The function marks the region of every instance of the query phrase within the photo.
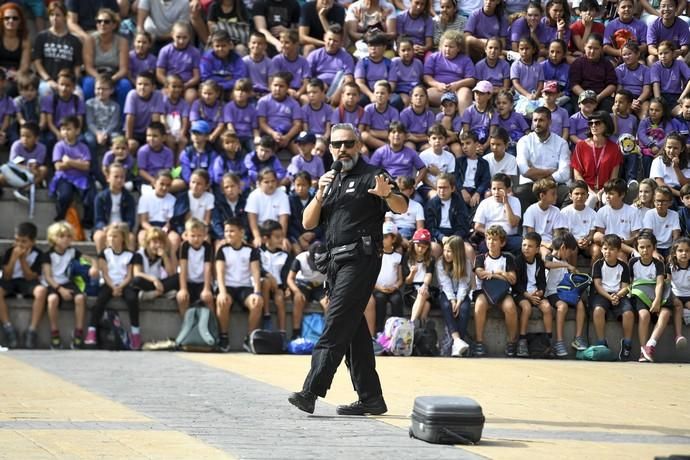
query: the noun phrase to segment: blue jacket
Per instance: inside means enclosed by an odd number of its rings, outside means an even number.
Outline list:
[[[212,210],[210,234],[214,240],[222,240],[224,237],[224,222],[230,218],[235,217],[240,219],[246,234],[250,234],[249,229],[247,214],[245,210],[246,202],[246,198],[244,195],[240,195],[234,213],[224,196],[216,196],[214,209]]]
[[[469,233],[470,221],[467,207],[461,196],[457,193],[453,193],[451,199],[451,203],[449,211],[449,219],[451,226],[452,233],[466,239]],[[437,241],[441,241],[443,237],[448,235],[440,231],[441,215],[441,211],[442,207],[440,198],[437,196],[429,200],[425,208],[425,226],[430,232],[433,239]]]
[[[112,206],[112,199],[110,189],[104,189],[96,195],[94,202],[94,208],[95,222],[94,229],[96,230],[105,228],[110,222]],[[123,189],[121,193],[122,196],[120,213],[123,220],[128,224],[130,231],[134,231],[136,223],[136,205],[133,196],[127,190]]]
[[[248,77],[248,71],[246,65],[240,56],[235,52],[231,50],[227,59],[223,60],[217,57],[213,51],[209,50],[203,54],[200,63],[200,69],[201,81],[212,80],[219,84],[224,91],[232,90],[235,84],[238,79]]]
[[[485,159],[478,157],[477,170],[475,175],[474,186],[475,191],[483,198],[485,193],[490,188],[491,182],[490,168],[488,163]],[[467,158],[463,156],[456,159],[456,164],[455,171],[457,186],[458,190],[462,189],[465,178],[465,173],[467,169]]]

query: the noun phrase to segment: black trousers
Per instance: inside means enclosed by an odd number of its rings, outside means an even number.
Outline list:
[[[150,281],[141,277],[134,277],[131,283],[132,288],[137,291],[150,291],[155,290],[155,285]],[[177,274],[170,276],[160,280],[163,286],[164,293],[173,290],[179,290],[179,278]]]
[[[383,332],[387,316],[387,306],[390,301],[391,307],[391,316],[395,316],[402,317],[403,315],[404,299],[400,290],[396,289],[393,293],[386,293],[379,291],[374,291],[373,296],[375,300],[376,316],[376,332]]]
[[[100,288],[96,303],[93,308],[91,314],[91,318],[89,324],[90,327],[97,327],[103,315],[103,313],[108,303],[113,297],[113,292],[111,287],[104,283]],[[137,292],[129,285],[124,288],[122,295],[127,305],[130,319],[130,326],[139,327],[139,305]]]
[[[374,287],[381,265],[381,258],[377,255],[367,256],[361,255],[354,260],[343,264],[331,263],[328,270],[329,306],[325,320],[325,328],[312,353],[311,368],[305,380],[303,388],[319,396],[324,397],[331,384],[337,369],[344,356],[356,392],[361,400],[365,400],[382,395],[380,380],[375,368],[375,357],[373,351],[372,340],[364,315],[364,311]]]

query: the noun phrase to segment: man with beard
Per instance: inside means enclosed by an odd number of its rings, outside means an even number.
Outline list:
[[[338,406],[336,410],[339,415],[379,415],[387,411],[375,365],[372,341],[363,313],[371,294],[381,266],[382,243],[382,226],[386,212],[404,213],[407,208],[407,198],[399,192],[392,178],[382,169],[368,165],[359,155],[360,141],[354,127],[349,124],[335,124],[332,129],[330,146],[335,168],[319,178],[318,191],[303,213],[303,225],[307,230],[323,225],[330,257],[327,270],[327,286],[330,301],[324,331],[313,351],[310,371],[305,380],[302,391],[291,394],[287,400],[302,411],[313,413],[317,397],[324,397],[332,382],[336,370],[344,356],[359,400],[349,405]],[[342,167],[341,172],[337,172],[339,163]]]
[[[535,110],[532,117],[532,127],[533,131],[520,139],[517,144],[517,162],[520,175],[519,182],[520,184],[514,187],[514,194],[520,199],[523,210],[536,202],[537,198],[532,191],[533,183],[543,178],[552,178],[558,185],[557,206],[561,206],[569,194],[568,182],[571,178],[570,160],[571,156],[567,142],[556,134],[551,133],[551,111],[545,107],[540,107]]]

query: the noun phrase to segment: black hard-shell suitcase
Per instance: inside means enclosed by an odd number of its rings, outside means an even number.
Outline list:
[[[415,399],[412,415],[412,424],[409,432],[411,436],[431,443],[448,444],[474,444],[480,441],[485,419],[481,406],[471,398],[463,397],[439,396],[420,396]]]

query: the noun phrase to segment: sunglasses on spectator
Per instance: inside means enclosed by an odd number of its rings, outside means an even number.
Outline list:
[[[7,21],[19,21],[19,17],[17,16],[6,16],[2,18],[4,19],[2,20]]]
[[[589,127],[590,126],[594,126],[599,125],[603,123],[601,120],[592,120],[588,122]]]
[[[342,141],[331,141],[330,144],[332,147],[336,149],[340,149],[343,145],[347,148],[351,148],[355,146],[356,142],[356,140],[346,140]]]
[[[96,19],[96,24],[103,24],[108,25],[112,23],[112,20],[110,19]]]

